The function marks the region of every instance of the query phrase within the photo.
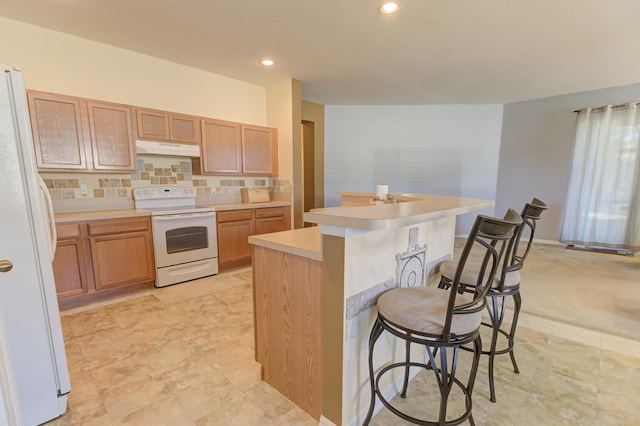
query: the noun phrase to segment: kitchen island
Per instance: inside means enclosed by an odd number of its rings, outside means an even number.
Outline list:
[[[317,227],[252,237],[250,241],[254,246],[254,292],[256,335],[256,360],[262,364],[264,380],[325,424],[361,424],[369,404],[367,353],[369,332],[376,315],[375,302],[380,293],[395,286],[412,286],[435,285],[438,265],[453,256],[456,216],[494,207],[493,201],[440,195],[406,194],[402,203],[356,207],[316,209],[304,214],[305,222],[317,223]],[[381,364],[404,357],[404,346],[383,335],[375,355]],[[392,396],[396,393],[398,377],[390,375],[389,383],[382,383],[380,387]],[[295,385],[291,384],[299,377],[296,369],[308,370],[308,376]],[[320,256],[313,259],[310,241],[313,237]],[[424,356],[424,350],[416,346],[414,357]],[[306,251],[298,247],[305,241],[309,244]],[[293,333],[300,333],[294,340]]]

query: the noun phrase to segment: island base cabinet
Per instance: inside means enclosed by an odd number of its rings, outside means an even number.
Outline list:
[[[262,376],[263,380],[318,420],[322,412],[322,262],[283,252],[254,245],[253,258],[255,358],[262,366]]]

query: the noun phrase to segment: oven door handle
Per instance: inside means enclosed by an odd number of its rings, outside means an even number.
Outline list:
[[[153,216],[153,221],[166,221],[181,220],[185,218],[209,218],[207,217],[215,218],[215,212],[207,212],[205,213],[193,213],[175,214],[164,216]]]

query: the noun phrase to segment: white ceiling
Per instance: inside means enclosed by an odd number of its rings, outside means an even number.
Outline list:
[[[142,53],[264,86],[291,77],[302,81],[303,98],[328,105],[349,104],[467,104],[504,103],[640,82],[640,0],[399,0],[400,12],[390,16],[379,13],[380,0],[1,0],[0,16],[26,22]],[[267,55],[277,62],[273,69],[265,70],[257,61]]]

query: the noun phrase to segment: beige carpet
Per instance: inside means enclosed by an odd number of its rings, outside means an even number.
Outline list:
[[[640,341],[640,255],[628,256],[566,249],[564,245],[559,245],[535,243],[521,273],[522,312],[532,315],[564,323]],[[458,257],[464,243],[465,239],[457,239],[454,258]]]
[[[640,255],[628,256],[572,250],[566,249],[561,245],[534,244],[522,274],[521,290],[523,302],[522,311],[534,315],[586,328],[633,339],[640,340]]]

